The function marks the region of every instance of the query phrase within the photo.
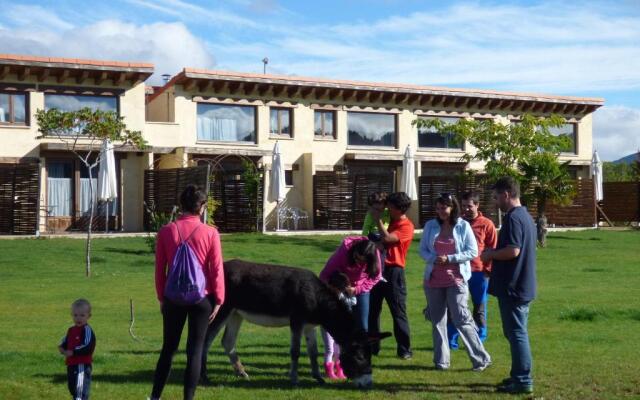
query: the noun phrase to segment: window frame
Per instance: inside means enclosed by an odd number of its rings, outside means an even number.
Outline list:
[[[116,110],[117,116],[121,117],[121,107],[120,96],[116,94],[112,95],[88,94],[74,93],[70,93],[44,92],[44,99],[45,111],[46,109],[46,100],[47,96],[55,96],[78,97],[95,97],[114,98],[116,101]],[[62,110],[60,111],[66,112],[66,110]]]
[[[459,147],[444,147],[424,146],[420,146],[420,142],[421,128],[416,128],[416,132],[418,145],[418,151],[441,151],[458,152],[462,152],[466,151],[466,143],[462,143]],[[447,116],[425,115],[417,115],[417,119],[440,119],[444,118],[460,120],[465,117],[455,116]],[[450,133],[446,136],[441,135],[439,130],[434,132],[425,132],[427,133],[434,134],[442,137],[445,141],[448,145],[450,138],[449,140]]]
[[[195,131],[196,139],[196,143],[208,143],[231,144],[249,146],[258,144],[258,138],[259,134],[258,129],[258,107],[253,104],[242,104],[222,102],[200,101],[195,101],[196,105],[196,127]],[[253,141],[239,141],[217,140],[212,140],[200,138],[199,135],[197,126],[198,112],[198,106],[202,105],[205,106],[242,107],[253,108]]]
[[[390,112],[381,112],[346,110],[347,126],[347,147],[354,148],[359,148],[396,150],[398,149],[399,141],[399,122],[398,113]],[[388,115],[393,117],[394,121],[394,144],[390,146],[384,145],[363,145],[353,144],[349,143],[349,114],[352,113],[374,115]]]
[[[9,95],[9,121],[0,122],[0,126],[30,126],[30,106],[29,108],[30,99],[29,92],[0,90],[0,95]],[[24,122],[15,122],[15,105],[14,96],[23,94],[24,98],[24,116],[25,114]]]
[[[560,155],[577,155],[578,153],[578,123],[574,122],[566,122],[562,125],[568,125],[572,126],[573,142],[572,149],[569,151],[560,150]],[[555,137],[560,136],[553,133],[552,133]]]
[[[294,138],[294,127],[293,108],[287,107],[279,107],[269,106],[269,134],[271,137],[286,138]],[[282,124],[281,120],[283,111],[287,111],[289,114],[289,133],[282,133]],[[277,114],[277,131],[273,131],[271,123],[271,112],[276,110]]]
[[[337,140],[337,114],[336,110],[318,109],[314,109],[314,126],[313,130],[314,134],[314,139],[319,140]],[[325,114],[332,114],[332,126],[333,132],[330,134],[326,134],[325,127],[327,126]],[[315,120],[315,113],[321,113],[321,128],[322,134],[318,135],[316,132]]]

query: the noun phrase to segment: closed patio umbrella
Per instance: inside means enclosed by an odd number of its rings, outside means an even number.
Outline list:
[[[592,171],[591,173],[593,177],[595,188],[595,197],[596,201],[603,201],[603,165],[596,150],[593,154],[591,167]]]
[[[406,193],[408,197],[412,200],[418,199],[416,185],[415,179],[416,180],[414,153],[410,146],[411,145],[407,145],[404,155],[403,161],[403,165],[401,186],[400,190]]]
[[[280,212],[279,208],[281,203],[285,198],[285,177],[284,164],[281,155],[279,143],[276,141],[273,151],[270,175],[270,181],[269,196],[271,201],[276,201],[276,230],[280,230]]]
[[[97,197],[99,201],[104,201],[106,205],[105,220],[105,232],[108,232],[109,205],[109,201],[114,201],[117,197],[117,182],[113,144],[107,139],[105,139],[102,144],[100,155],[100,164],[98,178],[98,195]]]

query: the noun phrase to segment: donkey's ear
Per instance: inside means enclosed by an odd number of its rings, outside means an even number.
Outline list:
[[[381,333],[373,334],[369,333],[368,336],[368,341],[371,343],[380,341],[388,337],[392,336],[393,335],[389,332],[383,332]]]

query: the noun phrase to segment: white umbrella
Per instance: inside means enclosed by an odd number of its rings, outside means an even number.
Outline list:
[[[106,202],[105,223],[105,232],[108,232],[109,202],[115,200],[117,197],[117,182],[113,144],[107,139],[105,139],[102,144],[100,155],[100,164],[98,178],[98,200]]]
[[[281,155],[279,143],[276,141],[273,151],[270,175],[270,183],[269,196],[271,201],[277,201],[276,212],[276,230],[280,230],[280,215],[279,210],[280,204],[285,198],[286,193],[285,190],[285,174],[283,161]]]
[[[412,200],[416,200],[418,198],[417,193],[416,184],[414,152],[408,144],[404,154],[403,162],[403,166],[401,188],[400,190],[406,193],[408,197]]]
[[[603,201],[603,164],[600,159],[598,155],[597,151],[594,151],[592,159],[591,169],[591,173],[593,177],[595,188],[595,197],[596,201]]]

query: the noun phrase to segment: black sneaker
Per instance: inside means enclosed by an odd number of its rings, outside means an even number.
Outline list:
[[[529,394],[533,393],[533,386],[528,384],[524,384],[516,383],[512,381],[511,383],[505,385],[501,385],[497,387],[497,391],[499,392],[513,394]]]

